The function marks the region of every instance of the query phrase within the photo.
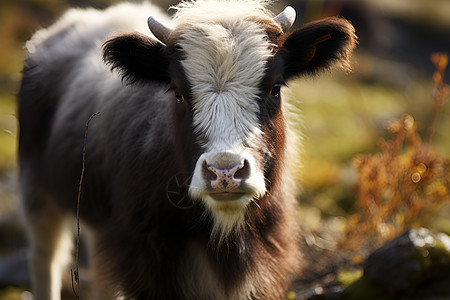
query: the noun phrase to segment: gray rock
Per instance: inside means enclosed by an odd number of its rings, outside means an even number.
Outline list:
[[[369,280],[381,286],[385,289],[395,292],[410,290],[426,282],[448,278],[450,274],[450,237],[442,233],[434,233],[424,228],[409,230],[383,246],[371,254],[365,261],[363,265],[364,271],[364,276]]]

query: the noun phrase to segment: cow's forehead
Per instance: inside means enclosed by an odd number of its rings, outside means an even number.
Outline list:
[[[270,47],[272,46],[265,36],[264,30],[259,26],[251,22],[236,22],[232,27],[216,24],[200,24],[186,31],[179,36],[178,45],[184,50],[185,58],[182,63],[188,75],[191,85],[195,85],[201,87],[206,84],[211,92],[220,93],[233,88],[236,85],[245,85],[249,87],[256,87],[264,75],[266,62],[271,54]]]
[[[218,1],[199,0],[195,1],[184,1],[172,8],[176,10],[173,18],[176,23],[181,24],[216,23],[224,23],[235,20],[242,20],[246,18],[254,19],[255,18],[262,20],[272,20],[274,16],[268,9],[269,3],[272,1],[264,0],[254,0],[246,1],[238,0]]]
[[[261,84],[266,72],[267,59],[271,56],[271,44],[266,36],[264,28],[253,22],[237,21],[232,24],[198,24],[189,28],[179,35],[178,44],[184,53],[184,58],[181,62],[188,79],[191,90],[194,113],[194,125],[197,131],[205,135],[210,142],[221,140],[229,143],[240,143],[248,134],[257,130],[259,109],[258,100]]]

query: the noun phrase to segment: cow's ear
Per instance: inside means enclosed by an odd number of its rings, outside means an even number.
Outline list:
[[[170,82],[169,71],[169,59],[165,52],[165,46],[157,41],[141,34],[129,34],[114,37],[106,41],[103,46],[103,58],[106,63],[110,65],[112,70],[117,69],[124,80],[128,83],[144,83],[149,81]]]
[[[277,58],[283,61],[284,76],[286,80],[298,76],[306,74],[314,74],[335,64],[339,65],[346,69],[349,69],[349,57],[356,45],[357,39],[354,28],[349,21],[341,18],[333,17],[306,24],[288,36],[277,54]]]

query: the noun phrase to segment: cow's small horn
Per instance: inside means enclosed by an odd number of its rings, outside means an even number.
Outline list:
[[[168,40],[169,37],[172,31],[172,30],[156,20],[151,16],[150,16],[147,21],[150,31],[154,34],[157,39],[166,44],[167,44]]]
[[[289,30],[293,24],[295,20],[296,16],[296,12],[294,8],[290,6],[287,6],[280,14],[275,17],[275,21],[279,23],[282,28],[283,32],[285,32]]]

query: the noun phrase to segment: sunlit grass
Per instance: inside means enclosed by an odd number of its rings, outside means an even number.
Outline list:
[[[291,90],[290,98],[297,99],[303,110],[304,128],[306,139],[304,144],[309,157],[325,157],[343,160],[351,158],[355,153],[370,150],[373,146],[379,132],[379,128],[386,120],[404,112],[401,94],[395,89],[380,85],[360,84],[342,74],[337,76],[325,76],[321,78],[300,80],[288,83]]]
[[[0,290],[0,299],[9,300],[18,300],[31,299],[31,294],[28,292],[20,288],[14,287],[7,287],[4,289]]]
[[[450,86],[444,83],[443,79],[448,60],[447,54],[438,53],[431,56],[436,69],[433,77],[434,87],[431,99],[428,104],[435,109],[422,135],[417,131],[418,125],[410,114],[405,114],[389,123],[386,128],[390,138],[380,138],[377,143],[379,150],[373,154],[363,154],[355,156],[353,163],[358,175],[357,179],[356,190],[357,199],[355,203],[356,212],[347,220],[345,238],[340,242],[343,248],[350,249],[359,256],[363,256],[406,230],[429,225],[430,220],[435,219],[437,211],[445,205],[450,203],[450,178],[449,174],[450,166],[450,161],[448,156],[439,152],[434,146],[434,135],[437,129],[439,118],[443,111],[444,105],[450,97]]]
[[[395,88],[382,85],[360,83],[348,74],[338,72],[311,79],[301,79],[288,83],[287,101],[298,106],[302,112],[303,125],[297,129],[302,130],[305,137],[303,141],[303,168],[301,175],[304,192],[301,198],[302,203],[310,203],[321,209],[325,214],[340,215],[352,206],[353,202],[352,187],[356,181],[356,176],[351,164],[352,157],[358,153],[375,151],[376,141],[382,129],[384,123],[391,118],[403,112],[405,104],[401,93]]]
[[[0,94],[0,170],[11,169],[16,165],[16,152],[17,144],[16,140],[17,130],[17,124],[15,116],[16,110],[15,97],[8,93],[4,92]]]
[[[380,138],[388,138],[389,133],[386,129],[389,123],[407,113],[415,117],[417,134],[424,136],[433,116],[434,103],[432,99],[433,81],[429,78],[417,78],[408,81],[402,86],[362,81],[358,75],[333,72],[332,74],[312,79],[302,79],[289,83],[289,101],[295,103],[301,108],[303,122],[301,128],[304,132],[302,182],[304,191],[300,199],[301,203],[318,207],[324,215],[345,216],[354,211],[354,203],[357,199],[355,188],[357,175],[352,163],[354,156],[363,153],[374,153],[378,151],[378,142]],[[444,105],[438,120],[433,140],[433,147],[446,158],[450,153],[450,107]],[[444,229],[446,222],[433,222],[440,228]]]

